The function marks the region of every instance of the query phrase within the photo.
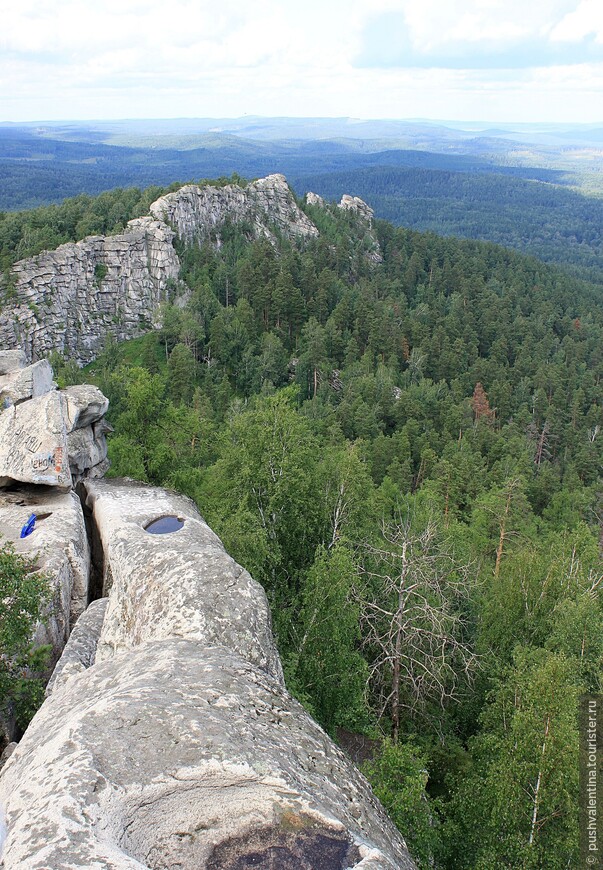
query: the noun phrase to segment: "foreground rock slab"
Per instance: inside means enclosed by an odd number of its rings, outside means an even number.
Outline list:
[[[286,690],[270,626],[270,615],[263,590],[227,553],[189,498],[129,480],[85,481],[86,500],[104,561],[107,600],[95,601],[77,623],[58,666],[48,696],[0,775],[0,809],[6,813],[7,833],[3,870],[169,870],[241,870],[253,866],[268,870],[413,870],[404,842],[356,768]]]
[[[56,487],[67,492],[72,484],[67,452],[66,401],[60,392],[53,391],[15,406],[11,406],[0,412],[0,488],[15,482],[22,482]]]
[[[67,413],[69,424],[69,431],[83,428],[100,421],[107,411],[109,406],[109,401],[97,387],[86,384],[80,384],[67,387],[61,391],[67,400]]]
[[[22,483],[51,486],[65,492],[86,476],[99,477],[108,469],[105,433],[112,428],[102,419],[108,407],[108,399],[95,387],[84,385],[71,387],[57,392],[52,376],[52,370],[46,360],[0,378],[0,397],[5,394],[8,406],[0,410],[0,488]]]
[[[42,360],[33,364],[0,376],[0,409],[32,398],[36,398],[56,388],[56,384],[53,380],[52,368],[47,360]]]
[[[0,375],[4,375],[6,374],[22,368],[26,365],[26,355],[24,350],[20,348],[10,350],[0,350]]]
[[[413,867],[402,841],[356,769],[273,677],[220,646],[209,647],[187,639],[168,639],[140,646],[92,667],[58,687],[46,701],[3,770],[0,780],[0,802],[6,806],[8,827],[5,870],[40,870],[44,868],[154,868],[260,868],[280,870],[343,870],[348,867],[399,870]]]
[[[269,607],[263,588],[226,553],[220,540],[204,521],[191,500],[174,492],[126,480],[85,481],[87,501],[102,543],[105,567],[105,595],[110,591],[109,603],[98,646],[97,661],[105,660],[120,651],[150,641],[174,637],[193,638],[208,644],[218,643],[265,670],[282,682],[282,671],[272,634]],[[182,524],[179,530],[155,535],[145,529],[150,523],[170,516]]]

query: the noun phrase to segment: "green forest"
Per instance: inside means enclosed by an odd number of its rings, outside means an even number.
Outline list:
[[[603,310],[601,288],[532,258],[487,243],[446,238],[375,222],[384,262],[371,263],[366,224],[334,207],[304,207],[321,232],[301,249],[286,241],[252,240],[246,225],[224,227],[222,248],[178,246],[183,268],[178,295],[163,311],[163,328],[122,346],[108,342],[101,357],[85,370],[57,356],[53,361],[60,383],[95,382],[110,399],[112,473],[176,489],[192,497],[229,552],[265,587],[289,689],[336,739],[360,734],[368,747],[364,771],[401,832],[419,868],[559,870],[578,865],[578,759],[577,704],[581,693],[601,691],[603,648],[602,570]],[[121,192],[96,200],[81,198],[61,225],[61,206],[42,210],[54,221],[29,230],[26,218],[0,221],[2,268],[38,245],[120,227],[162,191]]]

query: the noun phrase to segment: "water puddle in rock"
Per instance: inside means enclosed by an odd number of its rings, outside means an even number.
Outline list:
[[[144,527],[146,531],[152,534],[167,534],[177,531],[182,528],[184,524],[184,520],[176,516],[163,516],[152,521]]]

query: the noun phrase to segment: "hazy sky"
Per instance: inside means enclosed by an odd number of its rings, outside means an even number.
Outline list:
[[[595,0],[281,0],[0,0],[0,120],[203,117],[236,117],[245,114],[303,116],[349,116],[363,118],[431,118],[435,119],[598,122],[603,120],[603,1]]]

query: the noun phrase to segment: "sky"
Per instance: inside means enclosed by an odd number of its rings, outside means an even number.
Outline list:
[[[263,116],[456,119],[460,121],[594,123],[603,122],[603,2],[595,0],[244,0],[0,0],[0,121],[89,119]]]

